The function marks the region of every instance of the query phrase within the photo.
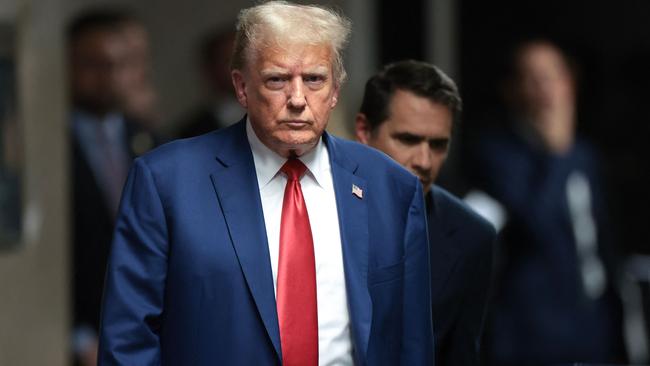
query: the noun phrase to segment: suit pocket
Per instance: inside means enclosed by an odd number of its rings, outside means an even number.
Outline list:
[[[374,269],[375,270],[370,271],[368,279],[369,286],[371,286],[389,282],[392,282],[403,278],[404,272],[404,258],[398,262],[394,264]]]

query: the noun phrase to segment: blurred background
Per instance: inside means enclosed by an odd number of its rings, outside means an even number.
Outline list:
[[[157,0],[1,0],[0,9],[0,365],[54,365],[85,364],[79,353],[92,345],[93,324],[82,324],[75,309],[93,302],[84,295],[101,291],[102,267],[110,232],[118,183],[104,177],[124,175],[132,158],[167,140],[190,136],[235,122],[241,115],[222,76],[237,12],[255,1]],[[639,364],[648,362],[650,312],[650,227],[648,220],[650,169],[645,139],[650,137],[650,109],[646,103],[650,81],[650,2],[642,0],[598,1],[575,0],[519,1],[414,0],[397,2],[386,0],[317,1],[338,8],[353,21],[352,38],[345,59],[349,78],[328,128],[335,134],[350,138],[366,79],[387,63],[407,58],[434,62],[460,84],[464,111],[454,134],[453,148],[439,183],[460,197],[479,189],[491,193],[473,173],[486,166],[473,157],[483,138],[483,131],[504,127],[508,118],[508,85],[513,73],[513,49],[528,39],[542,39],[552,43],[565,56],[575,82],[575,123],[577,136],[588,142],[598,167],[598,199],[603,201],[598,233],[607,230],[607,248],[604,262],[613,262],[612,286],[620,305],[621,340],[627,354],[619,361]],[[116,126],[98,132],[83,126],[94,118]],[[91,32],[110,33],[111,40],[92,40]],[[114,156],[109,162],[90,158],[87,165],[81,156]],[[123,131],[127,140],[111,140],[111,131]],[[92,76],[98,70],[110,73],[106,80]],[[101,248],[84,246],[80,241],[104,243]],[[92,152],[100,142],[110,149]],[[96,44],[112,44],[99,52]],[[99,139],[83,142],[84,135]]]

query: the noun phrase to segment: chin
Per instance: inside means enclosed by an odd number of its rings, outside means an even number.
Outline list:
[[[306,145],[312,145],[316,144],[321,135],[317,135],[312,131],[288,131],[280,134],[277,139],[284,145],[288,147],[293,147],[297,148],[302,147]]]

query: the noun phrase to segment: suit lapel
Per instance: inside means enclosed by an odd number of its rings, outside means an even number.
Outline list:
[[[216,166],[211,175],[211,179],[224,215],[232,243],[246,281],[268,334],[279,357],[281,360],[279,329],[266,231],[264,222],[261,202],[252,154],[246,136],[244,120],[224,132],[217,158]]]
[[[367,284],[368,264],[368,216],[366,200],[367,189],[365,180],[355,175],[358,164],[350,160],[340,149],[339,142],[333,137],[325,133],[324,138],[329,153],[339,219],[348,304],[350,315],[351,327],[355,348],[356,364],[361,365],[365,363],[372,316],[372,306]],[[362,190],[362,199],[353,193],[353,185]]]

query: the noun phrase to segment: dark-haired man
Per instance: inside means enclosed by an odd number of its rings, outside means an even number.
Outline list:
[[[495,236],[494,228],[449,193],[433,184],[448,153],[454,116],[461,109],[461,100],[455,83],[440,70],[431,64],[413,61],[402,61],[387,66],[367,82],[360,112],[356,117],[356,136],[359,141],[382,150],[419,177],[426,195],[430,249],[432,310],[435,339],[436,365],[478,365],[480,339],[487,300],[491,269],[492,246]]]

